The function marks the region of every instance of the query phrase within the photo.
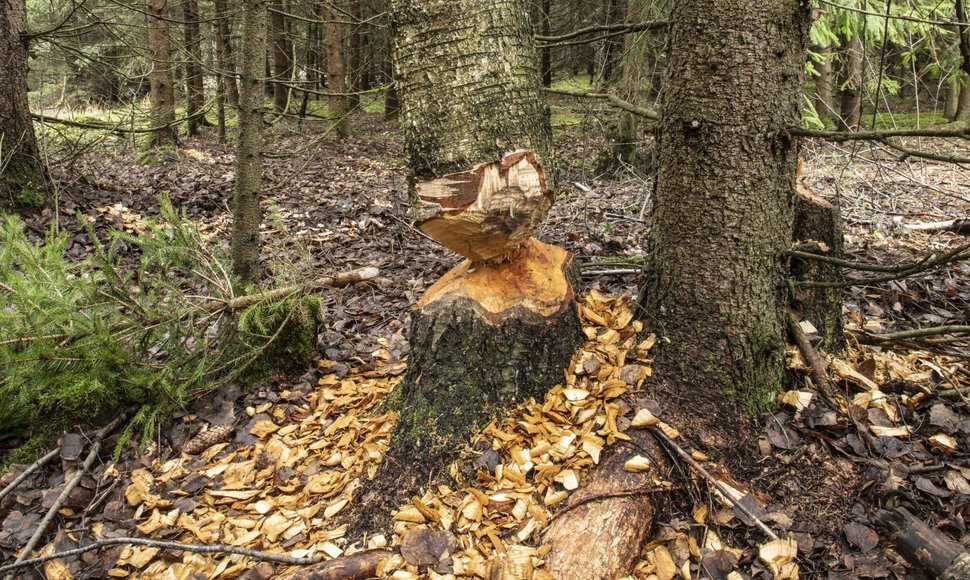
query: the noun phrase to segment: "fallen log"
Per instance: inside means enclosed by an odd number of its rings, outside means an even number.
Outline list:
[[[879,521],[891,531],[898,552],[917,569],[934,577],[944,580],[970,579],[970,554],[963,545],[951,539],[941,532],[932,528],[904,508],[898,507],[892,511],[885,511],[879,514]]]
[[[322,562],[307,568],[301,569],[285,577],[285,580],[362,580],[377,576],[378,568],[382,562],[393,555],[391,551],[383,549],[368,550]]]

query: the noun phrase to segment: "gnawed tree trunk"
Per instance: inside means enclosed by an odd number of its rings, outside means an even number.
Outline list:
[[[841,212],[837,206],[817,195],[803,184],[799,184],[795,200],[794,242],[814,245],[813,252],[820,252],[827,256],[843,259],[843,242]],[[820,288],[797,288],[793,301],[801,320],[808,320],[816,329],[821,339],[821,347],[828,352],[837,352],[846,348],[842,315],[843,295],[842,287]],[[813,281],[835,283],[844,281],[844,276],[839,266],[809,259],[795,258],[792,264],[792,276],[797,281]]]
[[[292,81],[293,65],[291,57],[292,46],[289,40],[284,12],[286,11],[283,0],[274,0],[271,5],[271,15],[273,46],[272,54],[273,64],[273,77],[275,81],[273,85],[273,94],[274,108],[279,112],[287,112],[290,96],[290,88],[286,85]]]
[[[328,99],[328,106],[330,118],[336,122],[335,129],[339,137],[345,137],[349,135],[349,108],[346,94],[347,90],[345,30],[347,26],[343,23],[346,18],[345,12],[336,9],[337,0],[327,6],[327,21],[325,25],[325,36],[327,52],[327,65],[328,91],[330,95]],[[343,6],[347,3],[341,0],[339,5]]]
[[[32,210],[41,207],[46,200],[48,184],[46,170],[39,151],[30,114],[27,96],[28,46],[26,38],[21,35],[27,32],[26,6],[24,0],[4,0],[0,5],[0,66],[3,72],[0,76],[0,209]]]
[[[263,167],[261,145],[261,114],[263,91],[262,79],[267,39],[267,0],[244,0],[243,5],[243,36],[247,41],[243,44],[239,117],[239,133],[236,151],[236,176],[233,207],[233,221],[231,241],[231,254],[234,273],[245,281],[255,282],[259,268],[259,227],[262,217],[259,201],[261,191]]]
[[[553,203],[554,194],[543,167],[551,162],[551,135],[541,91],[541,79],[524,1],[516,0],[399,0],[392,6],[397,27],[395,53],[417,224],[424,232],[468,258],[433,285],[415,306],[410,336],[411,349],[407,374],[391,395],[388,405],[401,411],[387,453],[358,506],[358,527],[369,530],[387,524],[387,512],[426,486],[449,477],[449,464],[461,454],[472,432],[504,409],[528,397],[542,398],[547,389],[559,383],[574,351],[583,341],[570,280],[571,254],[532,239],[531,232]]]
[[[839,83],[841,94],[839,118],[835,121],[841,130],[848,130],[858,128],[861,118],[861,110],[864,73],[863,43],[858,34],[849,39],[843,39],[842,63],[839,78]]]
[[[175,86],[170,33],[171,7],[172,3],[167,0],[148,0],[148,46],[152,69],[149,75],[150,85],[150,95],[153,125],[158,128],[152,135],[151,145],[177,145],[177,129],[175,125]]]
[[[204,105],[204,85],[200,26],[198,0],[183,0],[182,9],[184,39],[188,56],[186,63],[186,111],[188,130],[188,135],[196,135],[205,122],[203,109]]]

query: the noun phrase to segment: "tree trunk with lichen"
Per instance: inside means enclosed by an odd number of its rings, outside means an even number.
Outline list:
[[[236,151],[236,176],[233,205],[233,219],[231,239],[231,254],[234,274],[251,283],[257,279],[260,252],[259,229],[262,217],[259,201],[261,191],[263,167],[260,134],[262,101],[263,68],[267,39],[267,0],[246,0],[243,4],[243,36],[246,40],[243,46],[240,91],[239,116],[239,132]]]
[[[792,239],[798,142],[789,137],[785,128],[797,125],[808,12],[787,1],[776,0],[755,7],[736,1],[684,2],[672,12],[670,61],[659,125],[659,173],[656,182],[646,278],[640,298],[647,323],[671,341],[658,360],[655,375],[680,388],[690,389],[695,397],[711,402],[709,422],[722,421],[727,410],[761,410],[772,403],[783,376],[787,297],[788,253]],[[722,39],[715,48],[698,45],[705,37]],[[736,430],[724,431],[728,441],[735,439]],[[697,397],[699,389],[711,396]]]
[[[0,60],[4,73],[0,79],[0,209],[14,209],[27,211],[41,207],[45,203],[47,192],[47,180],[46,169],[39,152],[30,113],[27,96],[28,50],[27,39],[21,35],[27,32],[26,8],[24,0],[4,0],[0,5]]]
[[[410,336],[411,350],[407,374],[389,398],[389,406],[401,412],[389,448],[373,481],[368,483],[358,507],[357,528],[370,531],[388,524],[390,511],[431,483],[449,478],[451,461],[458,459],[471,434],[502,411],[530,397],[541,399],[547,389],[562,381],[564,369],[583,340],[571,285],[572,256],[562,249],[536,241],[530,236],[555,199],[545,167],[551,164],[551,131],[541,92],[541,77],[530,33],[527,7],[519,0],[399,0],[393,4],[396,25],[395,60],[416,224],[427,234],[468,258],[429,288],[414,309]]]

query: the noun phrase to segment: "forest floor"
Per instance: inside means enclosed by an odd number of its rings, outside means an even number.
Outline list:
[[[574,252],[581,261],[584,323],[605,340],[587,343],[564,388],[553,389],[546,401],[522,407],[510,422],[494,424],[479,436],[498,452],[495,462],[505,466],[458,490],[436,489],[397,512],[395,534],[363,540],[345,537],[339,514],[352,501],[358,474],[371,471],[383,452],[394,417],[377,407],[406,365],[409,306],[459,259],[409,227],[403,147],[397,126],[369,113],[354,117],[354,136],[340,142],[316,123],[277,122],[267,140],[264,248],[269,278],[286,268],[318,276],[368,265],[381,269],[373,283],[323,292],[326,314],[315,365],[302,377],[282,377],[248,393],[233,387],[209,396],[177,418],[144,454],[129,448],[120,461],[98,463],[65,505],[42,555],[90,543],[92,534],[227,544],[306,557],[338,555],[395,542],[415,525],[454,523],[454,559],[439,571],[485,575],[488,556],[522,544],[541,560],[541,526],[559,510],[607,444],[628,428],[638,407],[662,414],[663,401],[649,400],[649,340],[637,335],[632,311],[649,217],[650,176],[633,170],[598,176],[592,166],[602,145],[600,119],[562,101],[556,106],[559,198],[536,236]],[[878,510],[902,506],[969,547],[970,411],[964,388],[970,386],[970,343],[923,341],[872,347],[850,342],[849,350],[832,357],[831,371],[841,392],[821,393],[810,382],[797,349],[790,348],[794,393],[762,417],[758,453],[732,468],[735,488],[750,490],[762,520],[781,535],[792,534],[803,577],[846,578],[920,577],[898,555],[877,519]],[[213,130],[147,162],[124,140],[55,151],[53,173],[59,184],[57,206],[27,224],[39,236],[55,218],[72,235],[71,256],[84,257],[92,245],[74,213],[79,211],[98,233],[113,227],[138,232],[158,211],[157,197],[165,192],[215,243],[227,240],[233,177],[232,145],[218,143]],[[848,259],[885,264],[910,261],[966,243],[966,236],[909,230],[906,225],[970,216],[970,170],[956,165],[899,156],[881,145],[807,143],[803,179],[817,193],[841,203]],[[667,474],[674,485],[634,577],[724,577],[734,567],[745,577],[767,577],[770,557],[758,558],[765,537],[747,516],[718,502],[707,482],[681,474]],[[875,333],[970,322],[970,263],[959,261],[902,281],[846,288],[846,326]],[[285,569],[243,557],[117,546],[36,567],[24,577],[268,577]],[[79,462],[84,440],[65,435],[60,448],[61,467],[38,471],[0,502],[0,562],[8,560],[27,540]],[[232,425],[206,449],[178,453],[204,426]],[[399,555],[381,571],[403,579],[419,570]],[[636,362],[636,376],[624,371],[623,359]],[[956,144],[921,143],[954,151]],[[522,456],[530,448],[538,469]],[[515,427],[534,420],[535,430]],[[4,483],[23,467],[13,466]]]

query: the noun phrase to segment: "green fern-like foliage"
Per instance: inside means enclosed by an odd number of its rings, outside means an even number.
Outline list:
[[[107,243],[95,243],[95,256],[83,261],[71,261],[66,254],[68,238],[51,230],[42,242],[31,242],[18,218],[3,215],[0,224],[0,439],[59,429],[98,418],[126,407],[136,410],[124,438],[150,438],[158,423],[208,390],[253,374],[263,376],[281,363],[305,364],[313,353],[320,302],[315,298],[297,295],[280,300],[258,302],[238,316],[226,307],[239,287],[230,274],[229,258],[221,248],[207,243],[189,220],[164,199],[160,202],[162,218],[139,236],[116,232]],[[131,265],[131,254],[142,256],[136,268]]]

